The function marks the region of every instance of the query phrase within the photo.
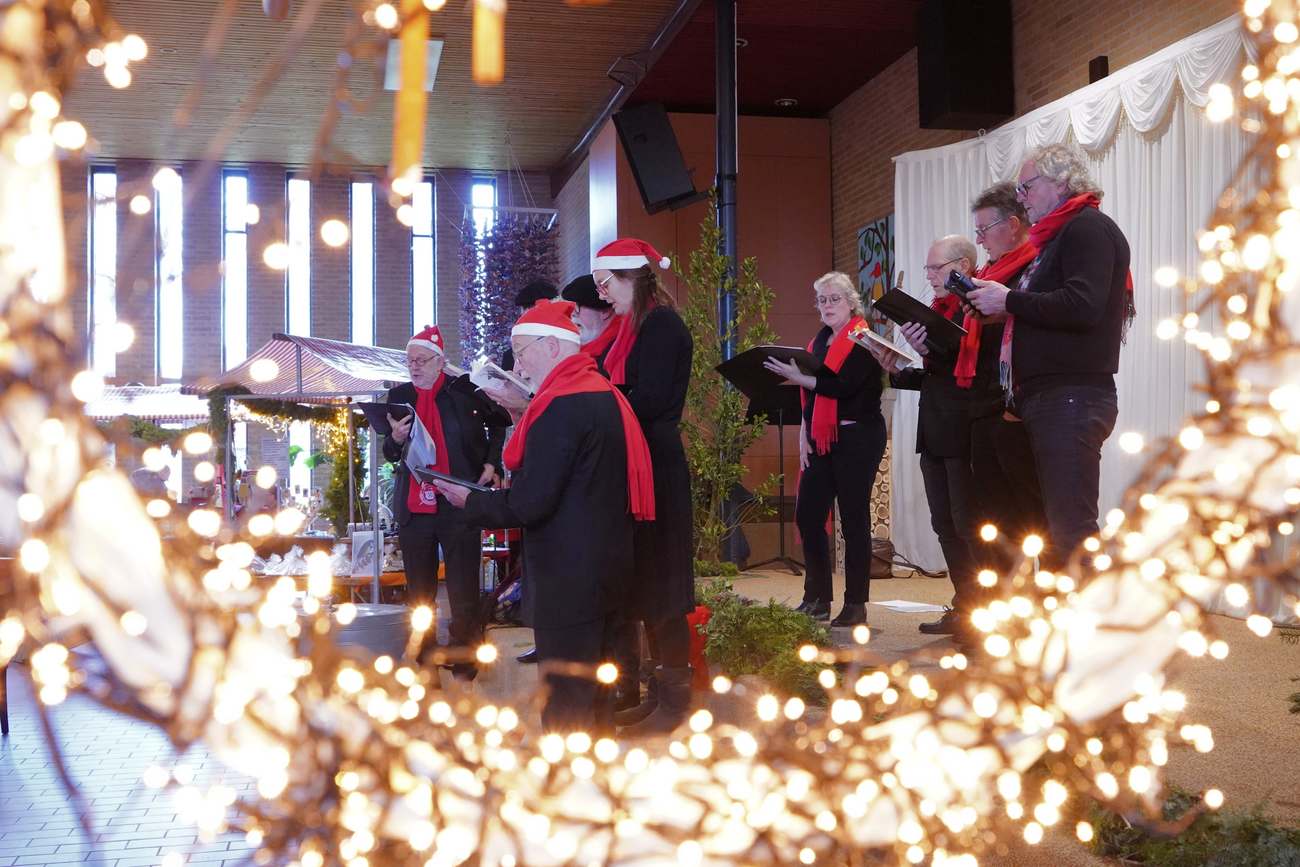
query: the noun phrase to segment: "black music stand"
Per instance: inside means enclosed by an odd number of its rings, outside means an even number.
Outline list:
[[[778,427],[779,499],[778,512],[779,542],[778,555],[748,568],[755,569],[772,564],[780,564],[797,576],[802,575],[803,563],[787,555],[785,541],[785,496],[784,427],[787,423],[797,424],[803,419],[799,388],[785,383],[782,379],[764,368],[762,363],[770,356],[796,361],[804,372],[815,374],[824,365],[808,352],[799,348],[759,346],[749,350],[717,366],[718,372],[750,400],[746,419],[764,416],[767,424],[774,424]]]

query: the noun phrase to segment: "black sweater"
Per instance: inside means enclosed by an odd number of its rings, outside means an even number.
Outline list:
[[[860,421],[880,415],[880,400],[883,389],[883,370],[868,351],[855,344],[846,357],[838,373],[824,371],[817,376],[815,388],[809,392],[803,415],[806,430],[811,432],[811,422],[815,405],[819,396],[836,399],[838,403],[838,420],[843,421]],[[817,359],[825,361],[832,333],[830,326],[823,326],[814,339],[811,352]]]
[[[1012,291],[1007,298],[1007,311],[1015,317],[1013,343],[1013,382],[1018,399],[1054,385],[1097,385],[1113,389],[1124,325],[1130,256],[1129,246],[1118,226],[1097,208],[1084,208],[1043,247],[1023,291]]]

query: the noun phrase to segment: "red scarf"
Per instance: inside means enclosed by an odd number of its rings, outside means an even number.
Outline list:
[[[622,421],[627,457],[627,467],[630,513],[639,521],[653,521],[655,517],[654,485],[649,451],[639,423],[625,396],[600,374],[592,357],[580,352],[559,363],[546,377],[518,423],[503,455],[503,463],[508,470],[517,471],[523,463],[527,434],[530,427],[556,397],[584,393],[612,393],[618,404]]]
[[[837,399],[818,394],[813,409],[810,435],[817,454],[827,454],[838,438],[839,424]],[[849,336],[857,326],[866,326],[862,316],[854,316],[844,328],[830,341],[824,361],[825,366],[837,374],[855,345]],[[806,407],[810,392],[805,389],[800,389],[801,406]],[[812,352],[816,338],[808,344],[808,351]]]
[[[436,399],[445,381],[445,374],[441,372],[430,389],[422,389],[416,386],[417,398],[415,409],[417,417],[428,431],[433,441],[436,452],[436,462],[430,468],[445,474],[450,472],[449,458],[439,411],[436,404]],[[433,514],[437,512],[437,488],[433,485],[419,480],[412,475],[409,482],[407,503],[410,513]]]
[[[1028,241],[1005,253],[998,260],[986,263],[975,275],[979,279],[990,280],[1006,285],[1009,280],[1021,272],[1036,256],[1038,251],[1032,242]],[[983,323],[977,318],[968,315],[963,324],[969,334],[963,339],[954,373],[960,387],[969,388],[976,373],[980,338]],[[1009,351],[1010,337],[1014,327],[1014,317],[1008,316],[1004,326],[999,357],[1001,365],[1002,353]],[[968,350],[968,342],[973,347]]]
[[[599,335],[587,343],[581,346],[582,351],[593,358],[599,360],[600,356],[610,347],[620,332],[622,323],[627,317],[615,315],[607,324]],[[626,356],[623,357],[625,364]]]
[[[637,334],[633,326],[633,317],[630,313],[622,316],[617,332],[605,361],[604,367],[609,376],[610,382],[615,385],[622,385],[626,383],[626,363],[636,340]],[[651,305],[646,311],[647,316],[655,306],[652,301]]]

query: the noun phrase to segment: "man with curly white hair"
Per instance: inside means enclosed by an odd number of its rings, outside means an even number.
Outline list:
[[[1057,569],[1084,539],[1097,531],[1101,447],[1114,429],[1117,413],[1115,382],[1121,344],[1133,311],[1129,245],[1119,227],[1099,209],[1102,192],[1092,179],[1083,154],[1071,147],[1055,143],[1035,149],[1021,166],[1015,189],[1031,220],[1030,241],[1040,251],[1012,287],[979,278],[968,300],[983,316],[1007,317],[1001,362],[1003,385],[1025,423],[1038,473],[1050,536],[1045,565]]]

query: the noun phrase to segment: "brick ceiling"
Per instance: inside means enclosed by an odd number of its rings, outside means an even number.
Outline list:
[[[615,0],[603,6],[568,6],[560,0],[517,0],[510,4],[506,22],[506,79],[500,86],[479,88],[470,81],[470,2],[454,0],[432,16],[431,32],[446,39],[436,84],[429,101],[425,156],[428,165],[500,170],[510,165],[509,139],[519,165],[528,170],[553,167],[589,124],[613,85],[605,74],[618,56],[642,51],[677,0]],[[135,68],[135,81],[123,92],[109,88],[99,70],[85,69],[67,99],[66,113],[85,122],[102,158],[127,157],[180,160],[200,158],[226,122],[248,100],[264,70],[288,39],[293,20],[275,22],[262,15],[260,0],[237,0],[229,34],[189,124],[174,129],[171,119],[200,73],[202,44],[222,4],[213,0],[114,0],[112,13],[126,31],[140,33],[151,47],[149,57]],[[299,51],[292,56],[273,90],[231,139],[224,158],[229,161],[270,161],[302,166],[309,161],[317,127],[329,103],[332,85],[355,4],[344,0],[325,0]],[[359,104],[340,121],[331,139],[336,163],[385,166],[391,146],[392,94],[376,87],[376,60],[352,65],[348,82]],[[305,0],[293,0],[294,14],[310,6]]]

